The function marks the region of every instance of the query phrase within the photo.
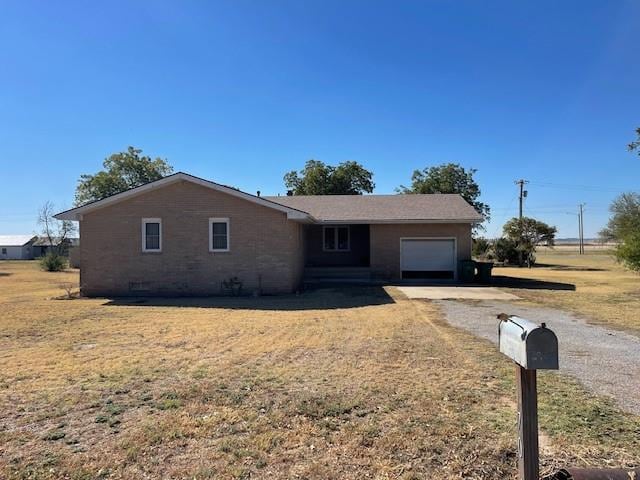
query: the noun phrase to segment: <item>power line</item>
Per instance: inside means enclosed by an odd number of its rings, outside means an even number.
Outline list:
[[[510,211],[513,205],[513,204],[517,197],[512,197],[509,205],[510,206],[505,209],[505,212],[502,217],[497,224],[497,225],[493,233],[493,237],[497,237],[496,236],[501,225],[509,214]]]
[[[631,187],[622,188],[612,187],[605,187],[592,185],[570,184],[564,184],[548,182],[544,182],[530,181],[531,185],[534,185],[539,187],[548,188],[574,189],[588,191],[616,192],[620,192],[632,190]]]
[[[571,205],[564,205],[552,209],[546,208],[525,208],[525,214],[552,215],[559,214],[563,214],[567,213],[567,209],[575,208]],[[590,207],[590,212],[597,213],[601,215],[605,215],[609,213],[609,208],[601,207]],[[499,213],[505,215],[514,209],[511,207],[509,208],[496,208],[498,209],[491,208],[491,213]]]
[[[558,210],[563,210],[563,212],[567,209],[571,209],[575,205],[564,203],[563,204],[543,205],[539,205],[526,208],[526,211]],[[590,210],[592,211],[595,209],[609,210],[610,205],[597,204],[591,205],[590,203]],[[510,206],[504,207],[496,207],[492,206],[491,209],[492,212],[508,210],[512,208],[512,204],[507,204]]]

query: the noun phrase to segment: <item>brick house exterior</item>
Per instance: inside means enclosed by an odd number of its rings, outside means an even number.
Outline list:
[[[377,276],[394,280],[400,280],[400,247],[402,238],[456,238],[456,255],[458,262],[471,259],[471,224],[455,224],[437,223],[435,224],[377,224],[371,225],[371,260],[370,265],[372,270]]]
[[[393,280],[401,279],[400,254],[402,238],[454,238],[456,263],[471,257],[471,225],[480,218],[469,205],[462,201],[458,219],[432,218],[428,221],[404,218],[365,221],[361,218],[335,220],[318,218],[322,212],[312,213],[292,204],[299,200],[309,210],[310,197],[260,197],[182,173],[178,173],[146,185],[58,214],[55,218],[77,220],[80,226],[81,293],[86,296],[108,296],[185,295],[204,296],[222,294],[222,282],[236,276],[242,283],[244,293],[257,292],[267,294],[294,292],[301,287],[305,266],[341,265],[367,267],[378,277]],[[359,209],[364,216],[389,215],[383,211],[394,201],[390,195],[386,201],[370,200],[376,205]],[[412,203],[428,200],[416,195],[405,204],[393,208],[400,212],[410,212]],[[342,251],[325,250],[326,245],[335,247],[333,241],[348,244]],[[338,232],[331,225],[349,225]],[[336,197],[332,201],[355,201]]]

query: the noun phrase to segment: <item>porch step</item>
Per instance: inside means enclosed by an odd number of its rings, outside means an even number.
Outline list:
[[[371,276],[371,271],[369,267],[306,267],[304,271],[304,276],[305,280],[338,280],[370,280]]]

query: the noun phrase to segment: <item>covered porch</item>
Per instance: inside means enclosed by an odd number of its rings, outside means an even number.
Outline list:
[[[328,224],[322,225],[314,224],[305,226],[304,236],[305,266],[304,278],[306,282],[330,282],[357,283],[393,281],[428,282],[451,282],[458,279],[458,260],[464,259],[469,254],[459,255],[458,233],[449,226],[420,224]]]
[[[305,229],[305,268],[364,267],[370,267],[370,226],[366,224],[351,224],[349,225],[308,225]]]
[[[307,225],[304,232],[305,256],[305,264],[304,275],[305,283],[329,283],[333,282],[348,283],[369,283],[371,279],[371,245],[369,224],[354,224],[352,225]]]
[[[345,283],[366,284],[371,282],[370,253],[370,226],[366,224],[353,224],[351,225],[308,225],[305,229],[305,263],[304,278],[306,284],[321,283]]]

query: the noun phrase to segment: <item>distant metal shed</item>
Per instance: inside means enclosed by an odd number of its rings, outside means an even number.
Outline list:
[[[12,260],[29,259],[33,258],[33,253],[32,246],[37,237],[33,235],[0,235],[0,260]]]

